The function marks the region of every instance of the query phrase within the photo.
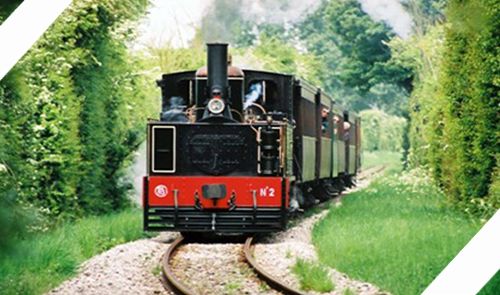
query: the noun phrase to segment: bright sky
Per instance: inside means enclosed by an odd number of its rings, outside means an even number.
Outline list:
[[[157,43],[161,43],[169,41],[176,47],[184,47],[188,45],[188,41],[194,37],[195,31],[195,27],[199,26],[204,9],[213,1],[211,0],[152,0],[152,6],[149,10],[147,18],[141,24],[140,29],[139,42],[143,44],[152,42]]]
[[[195,31],[195,27],[199,26],[204,10],[211,4],[213,0],[152,0],[152,6],[147,17],[145,18],[140,27],[139,44],[147,44],[153,42],[153,44],[160,44],[169,40],[174,47],[184,47],[188,46],[188,41],[193,38]],[[410,16],[402,7],[398,0],[357,0],[362,4],[362,8],[374,19],[384,21],[390,25],[398,35],[404,38],[410,34],[412,21]]]

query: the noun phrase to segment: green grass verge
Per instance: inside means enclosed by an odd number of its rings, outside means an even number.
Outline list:
[[[466,244],[481,227],[480,221],[472,220],[458,212],[443,205],[445,199],[442,193],[431,184],[431,180],[420,171],[415,170],[408,173],[390,175],[376,181],[367,188],[346,197],[341,206],[332,208],[326,218],[316,225],[313,231],[313,241],[317,249],[320,262],[346,273],[353,278],[370,282],[395,294],[420,294],[425,288]]]
[[[301,289],[307,291],[311,290],[321,292],[328,292],[333,291],[335,287],[329,276],[328,271],[322,266],[320,264],[301,259],[298,259],[292,269],[293,273],[295,273],[298,278],[300,283]]]
[[[52,231],[32,236],[17,243],[14,251],[10,253],[2,253],[0,257],[0,294],[41,294],[56,286],[66,279],[74,275],[78,266],[87,259],[116,245],[143,237],[142,222],[142,215],[139,209],[131,209],[126,211],[105,216],[85,218],[76,222],[63,225]]]

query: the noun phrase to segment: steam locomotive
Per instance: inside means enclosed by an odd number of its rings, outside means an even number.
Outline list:
[[[290,215],[338,194],[347,186],[351,186],[360,166],[360,120],[355,114],[344,109],[323,91],[293,76],[279,73],[241,69],[232,65],[228,57],[228,44],[207,44],[207,66],[194,71],[165,74],[157,82],[162,94],[162,109],[159,120],[149,120],[147,127],[147,172],[143,185],[144,229],[150,231],[170,230],[183,232],[240,233],[273,232],[284,228]]]

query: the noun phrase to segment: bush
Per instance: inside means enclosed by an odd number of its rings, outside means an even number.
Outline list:
[[[393,116],[387,114],[381,110],[375,109],[370,110],[365,110],[360,112],[363,141],[363,150],[372,152],[375,151],[387,151],[400,152],[402,148],[403,134],[405,127],[406,121],[403,117]]]

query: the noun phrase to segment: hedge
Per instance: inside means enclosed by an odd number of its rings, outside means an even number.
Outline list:
[[[75,0],[6,77],[0,81],[0,209],[0,225],[2,237],[10,237],[21,231],[21,215],[47,217],[30,226],[32,230],[41,230],[47,225],[41,221],[50,219],[51,224],[58,220],[71,219],[86,215],[109,212],[127,206],[126,185],[122,180],[121,169],[131,153],[144,138],[145,120],[156,113],[153,101],[157,99],[151,93],[153,83],[139,74],[143,66],[127,49],[126,44],[134,35],[135,21],[144,14],[148,5],[148,0]],[[19,1],[9,1],[0,7],[15,7]]]
[[[436,35],[429,34],[421,38],[436,46],[432,49],[422,50],[421,60],[433,62],[418,69],[420,74],[410,101],[411,121],[411,158],[413,165],[427,165],[431,170],[437,182],[446,192],[450,201],[472,214],[488,217],[500,207],[498,163],[500,157],[498,139],[500,133],[499,108],[500,62],[498,58],[500,51],[500,0],[470,0],[466,1],[452,0],[447,10],[448,24],[439,25],[432,30]]]

